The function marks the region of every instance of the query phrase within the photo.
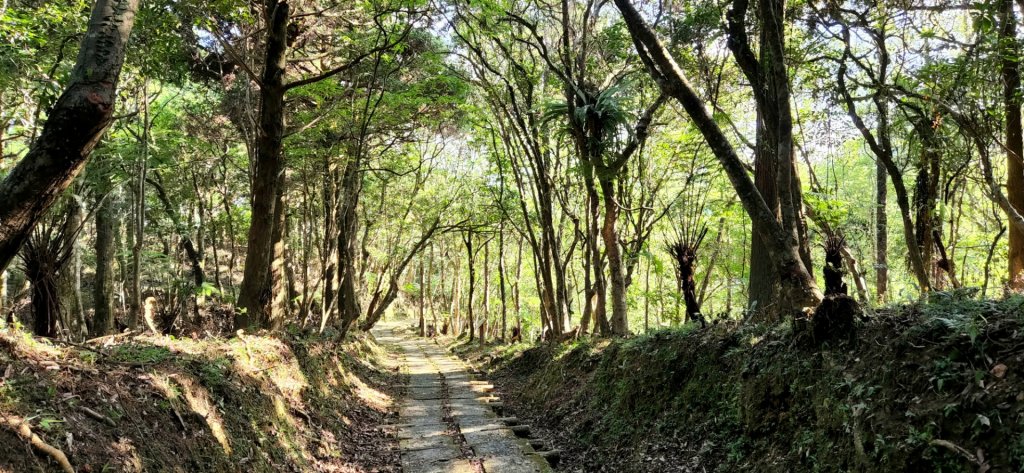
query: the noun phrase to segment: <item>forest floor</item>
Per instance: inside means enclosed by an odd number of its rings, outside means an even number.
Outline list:
[[[397,439],[383,426],[395,422],[403,377],[390,354],[365,335],[341,343],[329,337],[268,336],[260,334],[229,338],[178,338],[167,336],[111,336],[74,346],[34,338],[17,328],[0,328],[0,446],[0,472],[63,471],[54,457],[30,445],[31,435],[64,454],[74,471],[247,472],[400,472]]]
[[[558,344],[479,344],[460,339],[438,340],[484,374],[500,396],[502,413],[560,452],[559,472],[811,472],[852,471],[1003,472],[1024,471],[1024,297],[982,301],[939,292],[928,302],[880,309],[858,324],[855,340],[811,347],[794,334],[793,326],[722,323],[703,329],[685,327],[619,340],[586,339]],[[328,337],[246,335],[232,338],[178,338],[167,336],[112,336],[74,346],[35,338],[16,328],[0,328],[0,446],[0,472],[61,471],[50,446],[65,454],[74,471],[267,472],[398,472],[417,473],[413,453],[446,444],[445,455],[477,470],[487,465],[486,445],[473,444],[474,427],[493,423],[463,366],[433,342],[416,338],[398,322],[383,328],[391,333],[355,336],[342,343]]]
[[[867,322],[858,323],[856,341],[811,348],[797,340],[790,325],[764,326],[723,323],[703,329],[684,327],[621,340],[584,340],[562,344],[483,345],[448,339],[449,348],[483,370],[502,393],[507,415],[516,415],[563,453],[558,471],[585,472],[847,472],[1015,472],[1024,471],[1024,297],[980,301],[939,292],[930,302],[894,307],[870,313]]]
[[[536,455],[528,442],[517,437],[506,423],[488,406],[495,398],[489,394],[493,386],[470,375],[465,364],[432,342],[413,336],[401,330],[401,323],[383,325],[375,330],[376,339],[395,347],[402,352],[402,365],[408,376],[407,396],[401,403],[398,436],[400,440],[402,472],[407,473],[539,473],[551,471],[546,460]]]

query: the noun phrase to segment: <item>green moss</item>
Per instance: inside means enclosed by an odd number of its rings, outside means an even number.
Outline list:
[[[607,342],[586,341],[493,352],[498,377],[513,378],[530,389],[516,395],[516,402],[543,415],[541,421],[578,439],[582,449],[604,455],[622,471],[651,471],[644,461],[667,451],[645,452],[659,445],[683,446],[678,462],[699,458],[701,468],[711,471],[972,471],[976,468],[959,455],[932,442],[939,438],[972,452],[981,447],[989,462],[1001,471],[1024,471],[1024,405],[1016,398],[1024,389],[1024,360],[1021,356],[1021,339],[1024,335],[1024,297],[1017,296],[998,301],[972,299],[960,293],[935,294],[931,303],[884,309],[860,329],[857,344],[813,351],[794,342],[790,325],[666,329],[626,340]],[[995,378],[989,371],[996,362],[1010,365],[1004,378]]]

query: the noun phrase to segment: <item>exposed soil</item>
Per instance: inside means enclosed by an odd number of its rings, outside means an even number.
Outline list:
[[[399,472],[397,440],[382,427],[396,417],[392,400],[401,394],[393,391],[398,375],[388,364],[388,355],[368,337],[342,343],[326,338],[252,336],[198,339],[157,336],[111,337],[81,346],[55,345],[11,328],[0,330],[0,417],[27,421],[33,433],[49,444],[63,451],[77,471],[244,471]],[[0,442],[13,448],[0,448],[0,471],[60,471],[56,463],[9,429],[0,425]]]

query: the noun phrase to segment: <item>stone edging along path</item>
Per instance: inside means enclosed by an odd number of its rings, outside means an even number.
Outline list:
[[[399,424],[395,426],[400,444],[402,469],[404,473],[537,473],[553,471],[547,461],[535,451],[530,442],[516,435],[529,433],[525,426],[516,426],[515,419],[499,417],[492,408],[500,405],[492,394],[493,386],[483,381],[475,379],[467,365],[430,341],[398,333],[391,324],[374,330],[378,342],[398,348],[402,369],[408,374],[409,382],[399,412]]]

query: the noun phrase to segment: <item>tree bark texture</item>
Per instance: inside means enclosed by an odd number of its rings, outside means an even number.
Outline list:
[[[88,29],[81,43],[78,57],[67,86],[52,108],[42,132],[25,156],[0,185],[0,270],[5,270],[44,213],[82,170],[92,151],[112,121],[114,107],[117,96],[116,90],[139,0],[98,0],[92,11]]]
[[[252,184],[252,209],[243,277],[238,300],[241,309],[235,313],[235,329],[248,329],[253,328],[270,319],[273,302],[271,278],[271,267],[274,256],[274,242],[275,208],[278,197],[279,179],[284,170],[282,147],[285,130],[284,110],[285,86],[284,81],[287,45],[287,28],[289,20],[289,4],[275,0],[268,0],[265,7],[268,21],[264,67],[260,87],[261,99],[254,180]]]

